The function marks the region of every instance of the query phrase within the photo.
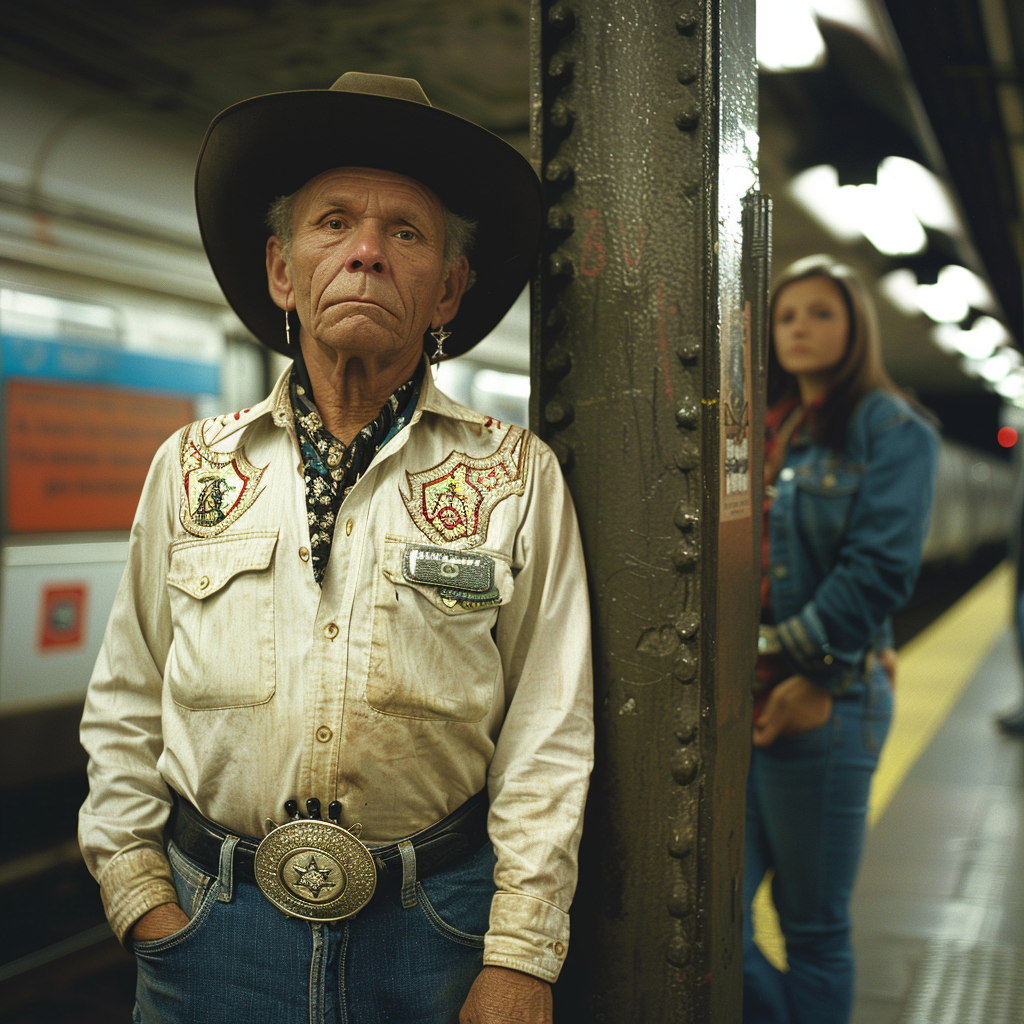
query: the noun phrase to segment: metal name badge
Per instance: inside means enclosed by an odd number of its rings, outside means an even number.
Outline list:
[[[270,902],[290,916],[311,921],[334,921],[353,916],[369,902],[376,888],[377,873],[371,852],[351,832],[327,820],[299,819],[277,826],[261,842],[255,854],[255,876],[260,889]]]
[[[407,581],[451,590],[459,595],[472,596],[478,598],[494,589],[494,559],[487,555],[451,550],[430,545],[407,544],[404,550],[402,562],[403,576]]]

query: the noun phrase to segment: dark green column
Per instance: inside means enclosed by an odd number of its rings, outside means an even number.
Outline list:
[[[744,783],[749,754],[749,689],[756,648],[763,360],[760,341],[767,263],[767,202],[756,193],[757,130],[753,0],[653,3],[648,0],[533,1],[532,151],[547,192],[549,232],[533,289],[531,422],[558,455],[576,503],[586,551],[593,611],[598,746],[583,848],[569,962],[556,990],[558,1021],[619,1024],[738,1021],[741,989],[740,896]]]

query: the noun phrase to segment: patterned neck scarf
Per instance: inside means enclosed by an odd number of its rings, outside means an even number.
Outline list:
[[[297,352],[289,383],[290,399],[303,462],[307,512],[309,526],[312,570],[317,583],[322,586],[328,562],[335,525],[341,505],[356,482],[366,471],[378,451],[408,424],[415,409],[425,369],[421,362],[412,378],[400,387],[386,400],[377,418],[362,428],[348,446],[333,436],[324,426],[315,403],[308,375],[301,353]]]

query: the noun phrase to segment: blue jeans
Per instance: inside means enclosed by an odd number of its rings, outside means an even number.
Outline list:
[[[185,928],[163,939],[133,944],[138,970],[134,1024],[431,1024],[455,1024],[468,991],[482,966],[482,953],[493,892],[494,851],[489,843],[453,868],[407,884],[406,894],[417,902],[406,909],[381,892],[353,918],[331,924],[313,923],[287,917],[267,900],[254,883],[234,878],[230,839],[223,848],[218,878],[182,855],[172,843],[168,848],[180,904],[191,919]]]
[[[744,1024],[847,1024],[852,1010],[854,979],[849,904],[863,846],[870,780],[892,718],[892,692],[884,672],[877,666],[866,681],[855,684],[855,691],[834,701],[833,715],[824,726],[801,735],[778,738],[769,748],[754,748],[748,777],[744,877]],[[771,965],[754,944],[750,908],[756,890],[768,869],[773,869],[772,894],[786,946],[789,971],[784,974]]]

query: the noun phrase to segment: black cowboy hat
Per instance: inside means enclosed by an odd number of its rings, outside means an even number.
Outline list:
[[[469,260],[477,279],[463,297],[444,348],[449,356],[463,354],[489,333],[509,309],[531,275],[539,242],[542,213],[540,184],[529,162],[503,140],[470,121],[431,106],[419,83],[412,79],[349,72],[327,89],[264,94],[235,104],[214,117],[197,158],[195,187],[198,222],[209,261],[228,301],[246,326],[267,346],[288,356],[281,309],[270,299],[265,266],[266,214],[273,199],[292,193],[325,170],[347,166],[377,168],[406,175],[429,187],[449,209],[479,223]]]

